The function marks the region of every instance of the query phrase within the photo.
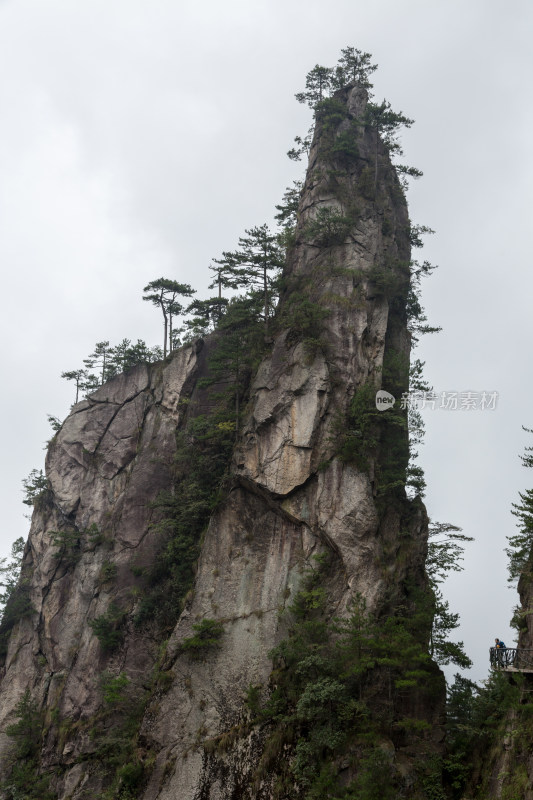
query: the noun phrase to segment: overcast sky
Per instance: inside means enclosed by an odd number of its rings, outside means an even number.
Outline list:
[[[425,303],[431,322],[445,329],[419,346],[417,355],[426,360],[427,378],[436,391],[498,391],[495,411],[423,411],[427,432],[422,457],[428,483],[427,506],[432,519],[454,523],[477,540],[466,549],[465,570],[447,583],[446,594],[463,621],[460,634],[475,665],[469,676],[479,680],[487,675],[487,651],[495,636],[513,642],[508,623],[518,596],[506,587],[505,537],[516,530],[510,509],[520,490],[533,486],[533,474],[521,467],[519,455],[530,441],[520,426],[533,427],[533,378],[530,367],[532,273],[529,255],[533,176],[531,103],[533,4],[523,1],[461,0],[206,0],[0,0],[0,261],[2,272],[3,385],[0,400],[4,433],[1,463],[2,521],[0,548],[6,553],[15,537],[28,535],[20,483],[33,467],[43,467],[44,443],[52,434],[46,415],[65,417],[73,400],[72,386],[60,378],[60,372],[79,368],[98,340],[143,339],[152,345],[161,341],[157,311],[141,300],[143,285],[162,275],[193,284],[202,296],[207,287],[209,260],[234,247],[245,228],[272,221],[274,206],[301,169],[285,157],[295,135],[306,130],[308,112],[293,99],[314,64],[335,65],[341,48],[349,45],[371,52],[380,67],[375,76],[375,94],[417,121],[403,137],[406,161],[425,172],[408,194],[412,220],[437,230],[420,255],[440,266],[425,288]]]

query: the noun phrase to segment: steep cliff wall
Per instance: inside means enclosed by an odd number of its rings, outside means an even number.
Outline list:
[[[409,343],[405,305],[409,283],[409,220],[400,184],[375,130],[364,125],[365,90],[353,86],[339,92],[319,116],[271,344],[253,379],[224,494],[204,531],[193,590],[162,652],[158,631],[134,625],[143,589],[143,575],[160,558],[157,495],[175,485],[176,433],[200,410],[204,390],[199,379],[209,373],[209,354],[217,339],[182,349],[163,365],[141,367],[108,383],[73,410],[50,447],[46,463],[51,491],[35,512],[23,566],[35,613],[19,622],[11,635],[1,687],[0,727],[13,718],[13,709],[27,686],[43,711],[47,731],[41,756],[59,799],[101,796],[110,779],[100,763],[99,735],[119,725],[120,703],[102,713],[102,679],[129,678],[128,698],[146,692],[139,721],[136,758],[143,771],[134,795],[132,771],[121,774],[123,797],[193,800],[277,797],[275,765],[258,780],[268,726],[241,725],[248,717],[244,702],[248,686],[260,686],[266,694],[272,668],[269,651],[287,635],[289,623],[281,611],[290,605],[318,553],[330,554],[330,566],[323,576],[326,618],[346,617],[356,597],[365,598],[368,611],[383,619],[425,587],[426,517],[422,504],[405,499],[406,431],[388,439],[386,426],[373,423],[379,434],[369,444],[353,419],[352,399],[366,387],[406,390]],[[403,701],[413,717],[437,726],[443,689],[430,702],[414,691]],[[404,776],[413,771],[416,755],[412,737],[381,743]],[[197,658],[187,646],[202,619],[218,622],[216,646]],[[359,438],[357,458],[345,455],[351,425],[351,443]],[[230,731],[224,747],[206,747]],[[424,733],[429,749],[441,734]],[[353,773],[349,761],[343,766],[346,782]],[[10,744],[4,733],[0,746],[7,753]],[[155,664],[160,683],[152,684]]]

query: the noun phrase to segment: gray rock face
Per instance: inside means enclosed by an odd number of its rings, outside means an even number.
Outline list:
[[[342,615],[358,592],[365,597],[369,608],[378,608],[387,588],[400,584],[407,568],[422,577],[426,543],[424,514],[421,510],[411,523],[414,546],[408,568],[392,563],[385,573],[382,566],[385,547],[398,538],[399,519],[393,515],[380,521],[374,497],[373,464],[366,473],[337,459],[339,421],[345,418],[348,404],[356,389],[369,380],[379,389],[386,344],[407,356],[410,347],[404,316],[391,321],[390,301],[375,288],[371,270],[385,261],[409,260],[406,207],[394,200],[385,178],[380,183],[380,204],[365,200],[359,188],[363,168],[374,159],[375,140],[362,133],[358,142],[361,161],[333,189],[320,152],[320,137],[316,135],[301,203],[295,246],[289,259],[288,276],[309,279],[328,313],[323,323],[322,346],[310,352],[302,342],[294,342],[286,329],[275,338],[271,353],[262,361],[251,387],[249,409],[234,456],[234,470],[237,486],[223,510],[213,518],[206,534],[192,602],[181,618],[169,644],[168,658],[178,679],[161,702],[160,713],[143,729],[160,754],[143,800],[200,800],[204,798],[273,797],[270,783],[254,795],[251,778],[261,753],[261,744],[253,736],[239,742],[228,755],[206,757],[198,743],[198,730],[204,740],[228,730],[242,718],[244,697],[248,685],[266,684],[271,667],[267,652],[285,635],[279,612],[297,587],[314,554],[328,548],[337,555],[337,580],[329,589],[333,611]],[[192,667],[187,656],[179,654],[179,644],[192,633],[192,623],[207,616],[227,620],[221,648],[204,663]],[[348,215],[355,201],[358,207],[344,241],[322,248],[311,242],[306,230],[321,208]],[[345,97],[349,110],[362,114],[367,94],[353,88]],[[381,233],[385,216],[395,233],[387,238]],[[387,158],[380,148],[380,157],[387,166],[387,181],[393,180]],[[346,196],[348,207],[339,202],[338,195]]]
[[[386,590],[396,592],[408,572],[422,582],[426,539],[424,511],[412,513],[409,532],[412,543],[409,563],[395,561],[400,523],[397,511],[378,515],[373,460],[364,472],[338,459],[338,441],[351,397],[366,382],[380,388],[387,347],[408,358],[409,342],[403,306],[395,308],[376,280],[376,269],[386,263],[404,295],[409,247],[407,210],[385,149],[363,125],[357,127],[358,156],[340,175],[334,169],[319,125],[314,141],[286,278],[306,284],[310,298],[325,312],[317,342],[309,347],[287,327],[279,332],[251,383],[249,404],[234,453],[231,490],[205,531],[193,592],[167,645],[164,667],[172,677],[169,690],[147,709],[141,731],[143,742],[157,755],[142,800],[230,800],[236,797],[272,798],[270,783],[252,795],[250,778],[261,754],[261,734],[250,734],[219,757],[207,757],[201,742],[240,723],[247,686],[267,683],[272,664],[267,654],[286,632],[281,612],[297,589],[314,553],[330,550],[336,557],[335,578],[327,590],[332,613],[343,614],[357,593],[365,597],[370,608],[379,608]],[[97,712],[102,700],[97,674],[104,668],[116,675],[123,671],[139,686],[157,659],[157,643],[139,636],[129,623],[121,649],[109,659],[103,655],[89,624],[115,603],[131,617],[136,603],[136,580],[131,568],[151,565],[156,549],[151,502],[170,485],[176,428],[180,425],[183,402],[191,393],[203,355],[199,346],[180,349],[166,366],[140,367],[113,380],[74,408],[50,448],[46,464],[54,502],[34,514],[25,561],[35,613],[14,628],[1,686],[0,729],[27,685],[46,709],[56,708],[74,723]],[[57,786],[60,799],[98,796],[99,780],[93,766],[77,763],[91,744],[73,729],[60,756],[64,773]],[[204,617],[224,621],[221,646],[204,661],[192,661],[179,647]],[[343,216],[343,229],[326,242],[311,231],[322,209]],[[77,531],[80,541],[69,565],[58,558],[51,531]],[[350,88],[338,94],[350,114],[361,118],[366,102],[365,90]],[[57,741],[52,726],[42,762],[57,763]],[[101,570],[109,562],[117,570],[117,580],[107,584]]]
[[[151,565],[156,544],[150,526],[154,514],[151,505],[161,489],[169,488],[169,473],[175,449],[175,430],[179,418],[178,401],[184,386],[194,380],[198,362],[196,348],[190,347],[180,351],[166,368],[141,366],[108,382],[88,399],[76,405],[51,444],[45,464],[54,502],[34,512],[23,569],[31,578],[31,601],[36,613],[18,623],[11,636],[1,686],[0,724],[3,729],[26,686],[46,709],[56,708],[61,718],[74,722],[91,716],[101,704],[100,675],[105,667],[128,673],[133,680],[142,678],[154,664],[156,645],[129,632],[119,656],[107,665],[88,622],[105,613],[112,601],[128,612],[134,608],[136,582],[130,567]],[[77,542],[61,559],[53,537],[59,531],[69,531]],[[63,750],[64,764],[74,763],[88,742],[74,741]],[[118,579],[107,583],[102,574],[103,565],[110,565]],[[65,780],[65,795],[71,791],[72,775]],[[8,744],[4,733],[0,745],[4,750]],[[51,753],[58,743],[50,741]]]

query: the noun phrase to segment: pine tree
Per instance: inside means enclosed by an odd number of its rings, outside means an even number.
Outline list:
[[[161,309],[163,315],[164,323],[163,357],[165,358],[167,354],[167,343],[169,352],[173,351],[173,319],[185,309],[178,300],[178,297],[191,297],[196,291],[188,284],[183,284],[176,281],[164,278],[160,278],[149,283],[143,290],[145,294],[142,299],[149,302]]]
[[[530,572],[533,558],[533,489],[529,489],[524,492],[519,492],[520,504],[512,503],[512,513],[519,521],[519,533],[508,537],[509,547],[505,550],[509,560],[509,582],[516,582],[522,574]],[[523,465],[527,468],[533,467],[533,446],[527,446],[524,455],[520,457]],[[523,428],[528,433],[533,433],[533,429]]]
[[[227,298],[220,296],[203,300],[195,299],[186,310],[187,314],[193,314],[192,318],[185,321],[185,327],[193,337],[201,337],[213,331],[218,325],[224,315],[227,306],[229,302]]]
[[[407,117],[400,112],[394,112],[389,101],[383,100],[381,104],[369,103],[366,108],[366,116],[365,120],[367,125],[374,129],[375,133],[374,176],[374,188],[377,189],[378,179],[379,155],[379,141],[382,141],[390,154],[395,155],[402,155],[403,153],[401,146],[398,140],[398,133],[402,127],[410,128],[415,121]]]
[[[289,243],[291,236],[296,226],[298,208],[302,192],[303,182],[297,179],[293,184],[285,190],[281,203],[275,206],[277,213],[274,218],[275,218],[282,232],[280,237],[281,243],[287,247]]]
[[[450,571],[462,571],[461,562],[463,558],[464,548],[462,542],[472,541],[474,537],[469,537],[462,533],[461,529],[449,523],[434,523],[429,525],[428,544],[428,554],[426,562],[426,569],[434,599],[434,613],[429,645],[430,654],[438,664],[445,665],[451,662],[464,669],[471,668],[472,660],[465,654],[463,641],[453,642],[449,640],[449,634],[459,626],[459,614],[455,614],[450,611],[449,604],[443,597],[439,586],[446,578]]]
[[[103,385],[109,377],[108,372],[108,366],[110,355],[110,343],[106,340],[97,343],[93,352],[84,360],[84,364],[87,370],[92,370],[96,367],[99,371],[98,384]]]
[[[11,550],[11,557],[9,561],[5,557],[0,559],[0,586],[3,590],[0,594],[0,613],[3,613],[6,604],[18,584],[25,544],[24,539],[20,536],[13,544]]]
[[[74,382],[76,387],[75,405],[78,401],[80,393],[85,394],[96,389],[99,384],[97,377],[91,374],[85,369],[79,369],[61,373],[61,377]]]
[[[208,362],[210,383],[226,383],[228,393],[233,394],[235,409],[235,431],[239,430],[241,402],[242,393],[246,385],[246,379],[261,349],[260,340],[261,327],[260,320],[260,301],[256,294],[243,297],[233,298],[228,305],[227,310],[219,325],[222,334],[213,353]]]
[[[335,88],[341,88],[349,83],[353,83],[368,89],[373,88],[369,80],[369,75],[377,70],[377,64],[371,64],[372,57],[370,53],[363,52],[353,47],[346,47],[341,50],[341,56],[337,65],[332,83]]]
[[[267,225],[262,225],[245,230],[245,236],[239,238],[239,249],[231,252],[223,252],[223,258],[215,263],[220,264],[227,279],[233,281],[236,287],[246,289],[253,294],[260,291],[262,296],[265,327],[268,332],[268,325],[273,306],[273,289],[274,283],[285,261],[283,252],[276,235],[271,233]]]
[[[306,76],[305,91],[296,94],[295,97],[299,103],[307,103],[310,108],[314,109],[318,103],[322,101],[325,97],[329,96],[332,85],[332,81],[334,72],[333,68],[327,68],[317,64]]]

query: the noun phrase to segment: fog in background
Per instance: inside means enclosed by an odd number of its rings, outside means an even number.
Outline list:
[[[427,433],[421,456],[428,485],[426,503],[431,519],[456,524],[476,540],[467,547],[463,571],[449,579],[444,592],[463,620],[459,635],[475,665],[468,675],[477,681],[488,674],[488,648],[496,636],[513,643],[509,620],[518,596],[507,588],[505,537],[516,530],[510,507],[533,479],[517,457],[532,440],[520,426],[533,427],[533,378],[530,367],[532,277],[529,238],[533,177],[530,140],[533,112],[528,96],[533,72],[531,41],[533,5],[512,0],[504,7],[493,0],[329,0],[238,0],[191,2],[180,0],[0,0],[0,261],[2,273],[2,362],[1,553],[29,529],[20,483],[32,468],[43,468],[45,442],[53,435],[46,414],[65,418],[74,399],[73,386],[60,378],[60,372],[79,368],[98,340],[144,339],[150,345],[161,344],[162,328],[157,310],[141,300],[143,286],[161,275],[194,285],[206,297],[210,260],[235,247],[245,228],[272,221],[275,205],[302,168],[285,157],[295,135],[307,131],[310,112],[293,99],[314,64],[335,65],[342,47],[353,46],[371,52],[380,67],[374,78],[375,95],[417,121],[402,137],[406,162],[424,171],[424,178],[413,184],[408,197],[412,220],[437,230],[417,256],[440,265],[423,290],[430,323],[443,326],[443,332],[421,343],[414,355],[426,361],[426,377],[436,391],[498,391],[495,411],[423,410]]]

